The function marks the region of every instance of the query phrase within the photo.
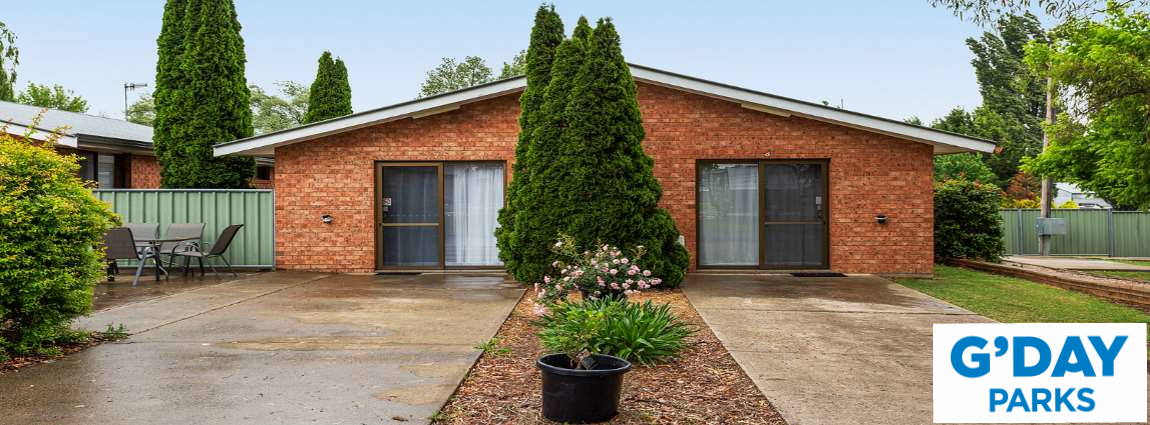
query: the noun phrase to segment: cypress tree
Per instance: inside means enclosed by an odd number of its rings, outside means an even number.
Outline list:
[[[638,102],[636,86],[622,53],[619,35],[610,19],[601,19],[591,35],[585,59],[573,83],[565,114],[567,128],[562,132],[561,149],[552,166],[567,169],[568,177],[554,182],[557,202],[550,202],[548,208],[534,213],[564,218],[563,233],[572,235],[587,249],[598,243],[615,245],[628,250],[643,246],[647,253],[640,263],[672,287],[680,283],[689,265],[689,257],[685,247],[678,243],[679,233],[669,214],[657,205],[663,192],[653,173],[653,160],[644,153],[642,144],[645,134]]]
[[[156,96],[158,125],[155,138],[158,157],[164,171],[161,177],[163,186],[181,188],[247,188],[254,173],[254,160],[246,157],[213,157],[213,144],[251,136],[253,132],[249,89],[246,83],[244,45],[232,0],[170,0],[165,15],[164,27],[173,26],[162,31],[159,42],[161,52],[168,48],[167,57],[159,63],[157,86],[163,86],[163,93]],[[175,9],[181,2],[186,4],[181,13]],[[173,71],[160,77],[164,71]]]
[[[512,275],[519,276],[519,270],[522,263],[516,242],[516,224],[521,198],[519,191],[530,181],[530,167],[527,153],[530,149],[536,116],[543,103],[543,94],[550,80],[551,69],[557,46],[565,39],[563,24],[553,5],[541,5],[536,13],[527,54],[526,88],[520,99],[519,135],[516,150],[516,161],[513,167],[513,177],[507,189],[507,202],[504,208],[500,210],[498,220],[500,226],[495,232],[500,259],[505,263],[505,267]]]
[[[585,48],[591,29],[586,19],[581,17],[577,25],[572,39],[564,40],[557,48],[551,72],[551,79],[544,93],[544,99],[532,134],[532,146],[527,155],[527,161],[531,166],[532,177],[519,191],[521,211],[535,212],[547,210],[559,197],[554,183],[571,177],[562,164],[560,154],[562,135],[567,124],[565,112],[573,84],[586,56]],[[560,231],[563,221],[562,217],[549,214],[525,213],[517,217],[516,245],[521,262],[515,272],[516,279],[526,282],[537,282],[550,271],[550,265],[555,259],[550,249]]]
[[[306,124],[347,115],[352,113],[351,98],[351,93],[346,66],[341,59],[333,59],[331,53],[326,51],[319,58],[316,78],[310,88],[308,110],[302,122]]]

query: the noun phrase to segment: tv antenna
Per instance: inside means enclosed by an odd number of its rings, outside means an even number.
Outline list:
[[[128,92],[139,88],[144,88],[149,86],[145,83],[129,83],[125,82],[123,86],[124,90],[124,119],[128,120],[129,105],[128,102]]]

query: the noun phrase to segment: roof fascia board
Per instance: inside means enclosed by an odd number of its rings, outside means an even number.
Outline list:
[[[751,104],[773,109],[787,111],[802,117],[861,129],[928,144],[935,146],[939,154],[955,150],[948,145],[980,152],[994,152],[994,144],[917,126],[870,117],[832,108],[822,107],[783,98],[779,98],[719,84],[707,82],[642,67],[631,66],[632,76],[638,80],[675,89],[683,90],[710,97],[719,98],[739,103],[746,107]]]
[[[0,121],[3,125],[2,126],[7,128],[7,133],[14,136],[22,137],[26,136],[39,141],[47,141],[53,136],[57,136],[55,144],[73,148],[78,148],[78,140],[76,136],[58,133],[37,128],[30,127],[19,124],[6,121]]]
[[[214,156],[221,156],[231,154],[262,155],[272,154],[275,147],[305,141],[413,116],[426,111],[435,111],[465,104],[476,102],[521,90],[526,86],[525,78],[513,78],[482,86],[409,102],[320,122],[310,125],[214,146]]]

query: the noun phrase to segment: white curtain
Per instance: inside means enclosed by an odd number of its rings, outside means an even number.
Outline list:
[[[758,164],[703,164],[698,184],[700,202],[699,207],[699,229],[700,233],[699,260],[701,265],[726,265],[753,266],[758,264],[759,246],[759,206],[759,187]]]
[[[498,210],[502,208],[504,199],[504,171],[502,163],[447,163],[445,167],[445,237],[445,266],[495,266],[503,264],[499,261],[494,232],[497,225]]]

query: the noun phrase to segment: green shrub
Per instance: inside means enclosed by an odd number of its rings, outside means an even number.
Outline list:
[[[575,354],[585,351],[590,353],[611,355],[642,364],[651,364],[673,360],[686,346],[685,340],[693,331],[691,326],[680,320],[671,312],[669,304],[656,305],[649,301],[641,303],[631,303],[621,299],[608,298],[575,302],[562,302],[554,305],[537,322],[542,328],[538,334],[544,347],[551,350]]]
[[[955,258],[970,258],[997,261],[1005,250],[1003,239],[1003,227],[999,210],[1001,195],[997,186],[963,180],[949,180],[934,184],[934,243],[936,260]]]
[[[67,328],[72,319],[89,311],[94,283],[103,276],[102,254],[94,248],[106,230],[119,220],[106,204],[98,200],[77,176],[78,167],[76,157],[59,155],[50,146],[33,144],[27,135],[19,140],[0,130],[0,357],[5,354],[52,353],[52,344],[65,343],[76,335]]]

